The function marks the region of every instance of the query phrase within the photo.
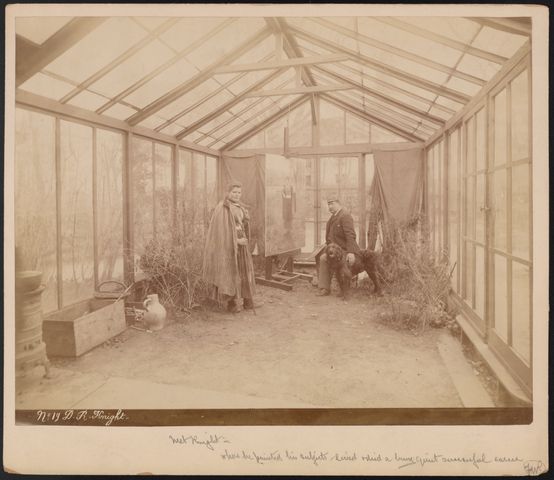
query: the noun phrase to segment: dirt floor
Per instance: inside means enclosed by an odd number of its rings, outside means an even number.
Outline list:
[[[348,303],[337,297],[337,290],[330,297],[317,297],[315,288],[308,281],[297,280],[292,291],[288,292],[268,287],[259,287],[259,299],[265,303],[256,313],[245,311],[235,314],[206,310],[195,311],[189,316],[171,317],[163,330],[150,333],[129,328],[124,333],[76,359],[52,358],[52,379],[42,379],[39,372],[17,382],[17,408],[179,408],[272,407],[463,407],[463,402],[437,345],[448,332],[444,329],[430,328],[418,335],[387,323],[387,304],[385,299],[371,296],[363,286],[356,289]]]

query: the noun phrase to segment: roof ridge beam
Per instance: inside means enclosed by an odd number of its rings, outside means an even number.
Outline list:
[[[501,65],[505,63],[509,58],[492,53],[450,38],[430,31],[412,24],[399,20],[393,17],[371,17],[375,20],[387,24],[403,31],[407,32],[463,52],[489,61]]]
[[[371,68],[385,73],[393,77],[420,88],[451,99],[459,103],[467,104],[472,98],[460,92],[416,76],[410,74],[396,68],[375,60],[346,48],[335,44],[296,27],[291,27],[292,31],[301,38],[305,38],[315,44],[350,56],[351,60],[366,65]]]
[[[214,62],[208,67],[200,72],[191,79],[168,92],[161,97],[151,103],[143,109],[127,119],[127,122],[131,125],[135,125],[146,119],[202,83],[212,77],[214,70],[221,66],[232,62],[254,47],[260,42],[270,35],[269,29],[265,28],[254,35],[242,43],[232,51]]]
[[[366,44],[370,46],[398,56],[439,71],[446,73],[475,84],[479,86],[484,86],[486,82],[485,80],[470,74],[459,71],[453,68],[430,59],[399,48],[380,41],[336,24],[326,19],[314,18],[309,18],[314,22],[333,30],[343,35]]]

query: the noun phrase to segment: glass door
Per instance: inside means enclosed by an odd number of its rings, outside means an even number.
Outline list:
[[[462,202],[461,287],[461,295],[470,313],[469,318],[477,329],[484,335],[486,330],[486,295],[487,277],[486,260],[487,242],[486,227],[488,206],[486,200],[487,196],[486,187],[486,109],[482,103],[465,121],[463,125],[463,139],[464,151],[462,169]]]
[[[532,384],[531,366],[532,348],[532,176],[532,158],[530,135],[530,71],[528,60],[514,70],[505,83],[491,93],[490,105],[493,115],[492,150],[489,161],[489,183],[491,190],[492,224],[490,230],[492,241],[489,251],[492,276],[490,302],[489,344],[507,366],[513,371],[530,393]]]

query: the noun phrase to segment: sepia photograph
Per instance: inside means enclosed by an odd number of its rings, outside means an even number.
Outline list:
[[[6,12],[5,263],[5,394],[4,467],[13,473],[259,473],[338,474],[539,474],[547,471],[546,424],[548,241],[547,61],[548,9],[541,7],[486,8],[454,6],[331,6],[92,6],[60,5],[10,6]],[[152,456],[94,467],[85,463],[26,463],[17,452],[17,439],[36,431],[44,439],[58,426],[52,445],[71,441],[72,431],[98,434],[98,446],[140,431],[135,457],[151,441],[193,459],[193,464],[149,464]],[[529,432],[519,438],[536,456],[494,442],[467,450],[435,436],[415,454],[392,430],[407,427],[483,428],[492,437],[507,428]],[[358,433],[331,448],[332,428],[365,427],[391,426],[389,444],[359,443]],[[270,437],[282,427],[305,428],[312,444],[283,429],[289,443],[259,444],[231,428],[257,426]]]

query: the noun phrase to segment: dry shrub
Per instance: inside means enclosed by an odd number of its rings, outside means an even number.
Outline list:
[[[199,307],[206,297],[208,292],[208,287],[201,277],[204,241],[200,232],[179,232],[175,231],[170,235],[150,241],[147,245],[143,254],[140,259],[140,267],[149,277],[151,288],[160,295],[160,301],[168,308],[177,312],[182,311],[189,312],[193,309]]]
[[[389,225],[384,234],[383,250],[381,262],[381,275],[386,291],[384,301],[389,307],[390,316],[385,315],[383,320],[400,328],[407,328],[415,333],[422,333],[428,326],[437,327],[448,325],[454,321],[447,301],[451,286],[450,280],[452,269],[444,252],[437,254],[433,251],[428,230],[425,223],[419,217],[406,224],[400,225]]]

